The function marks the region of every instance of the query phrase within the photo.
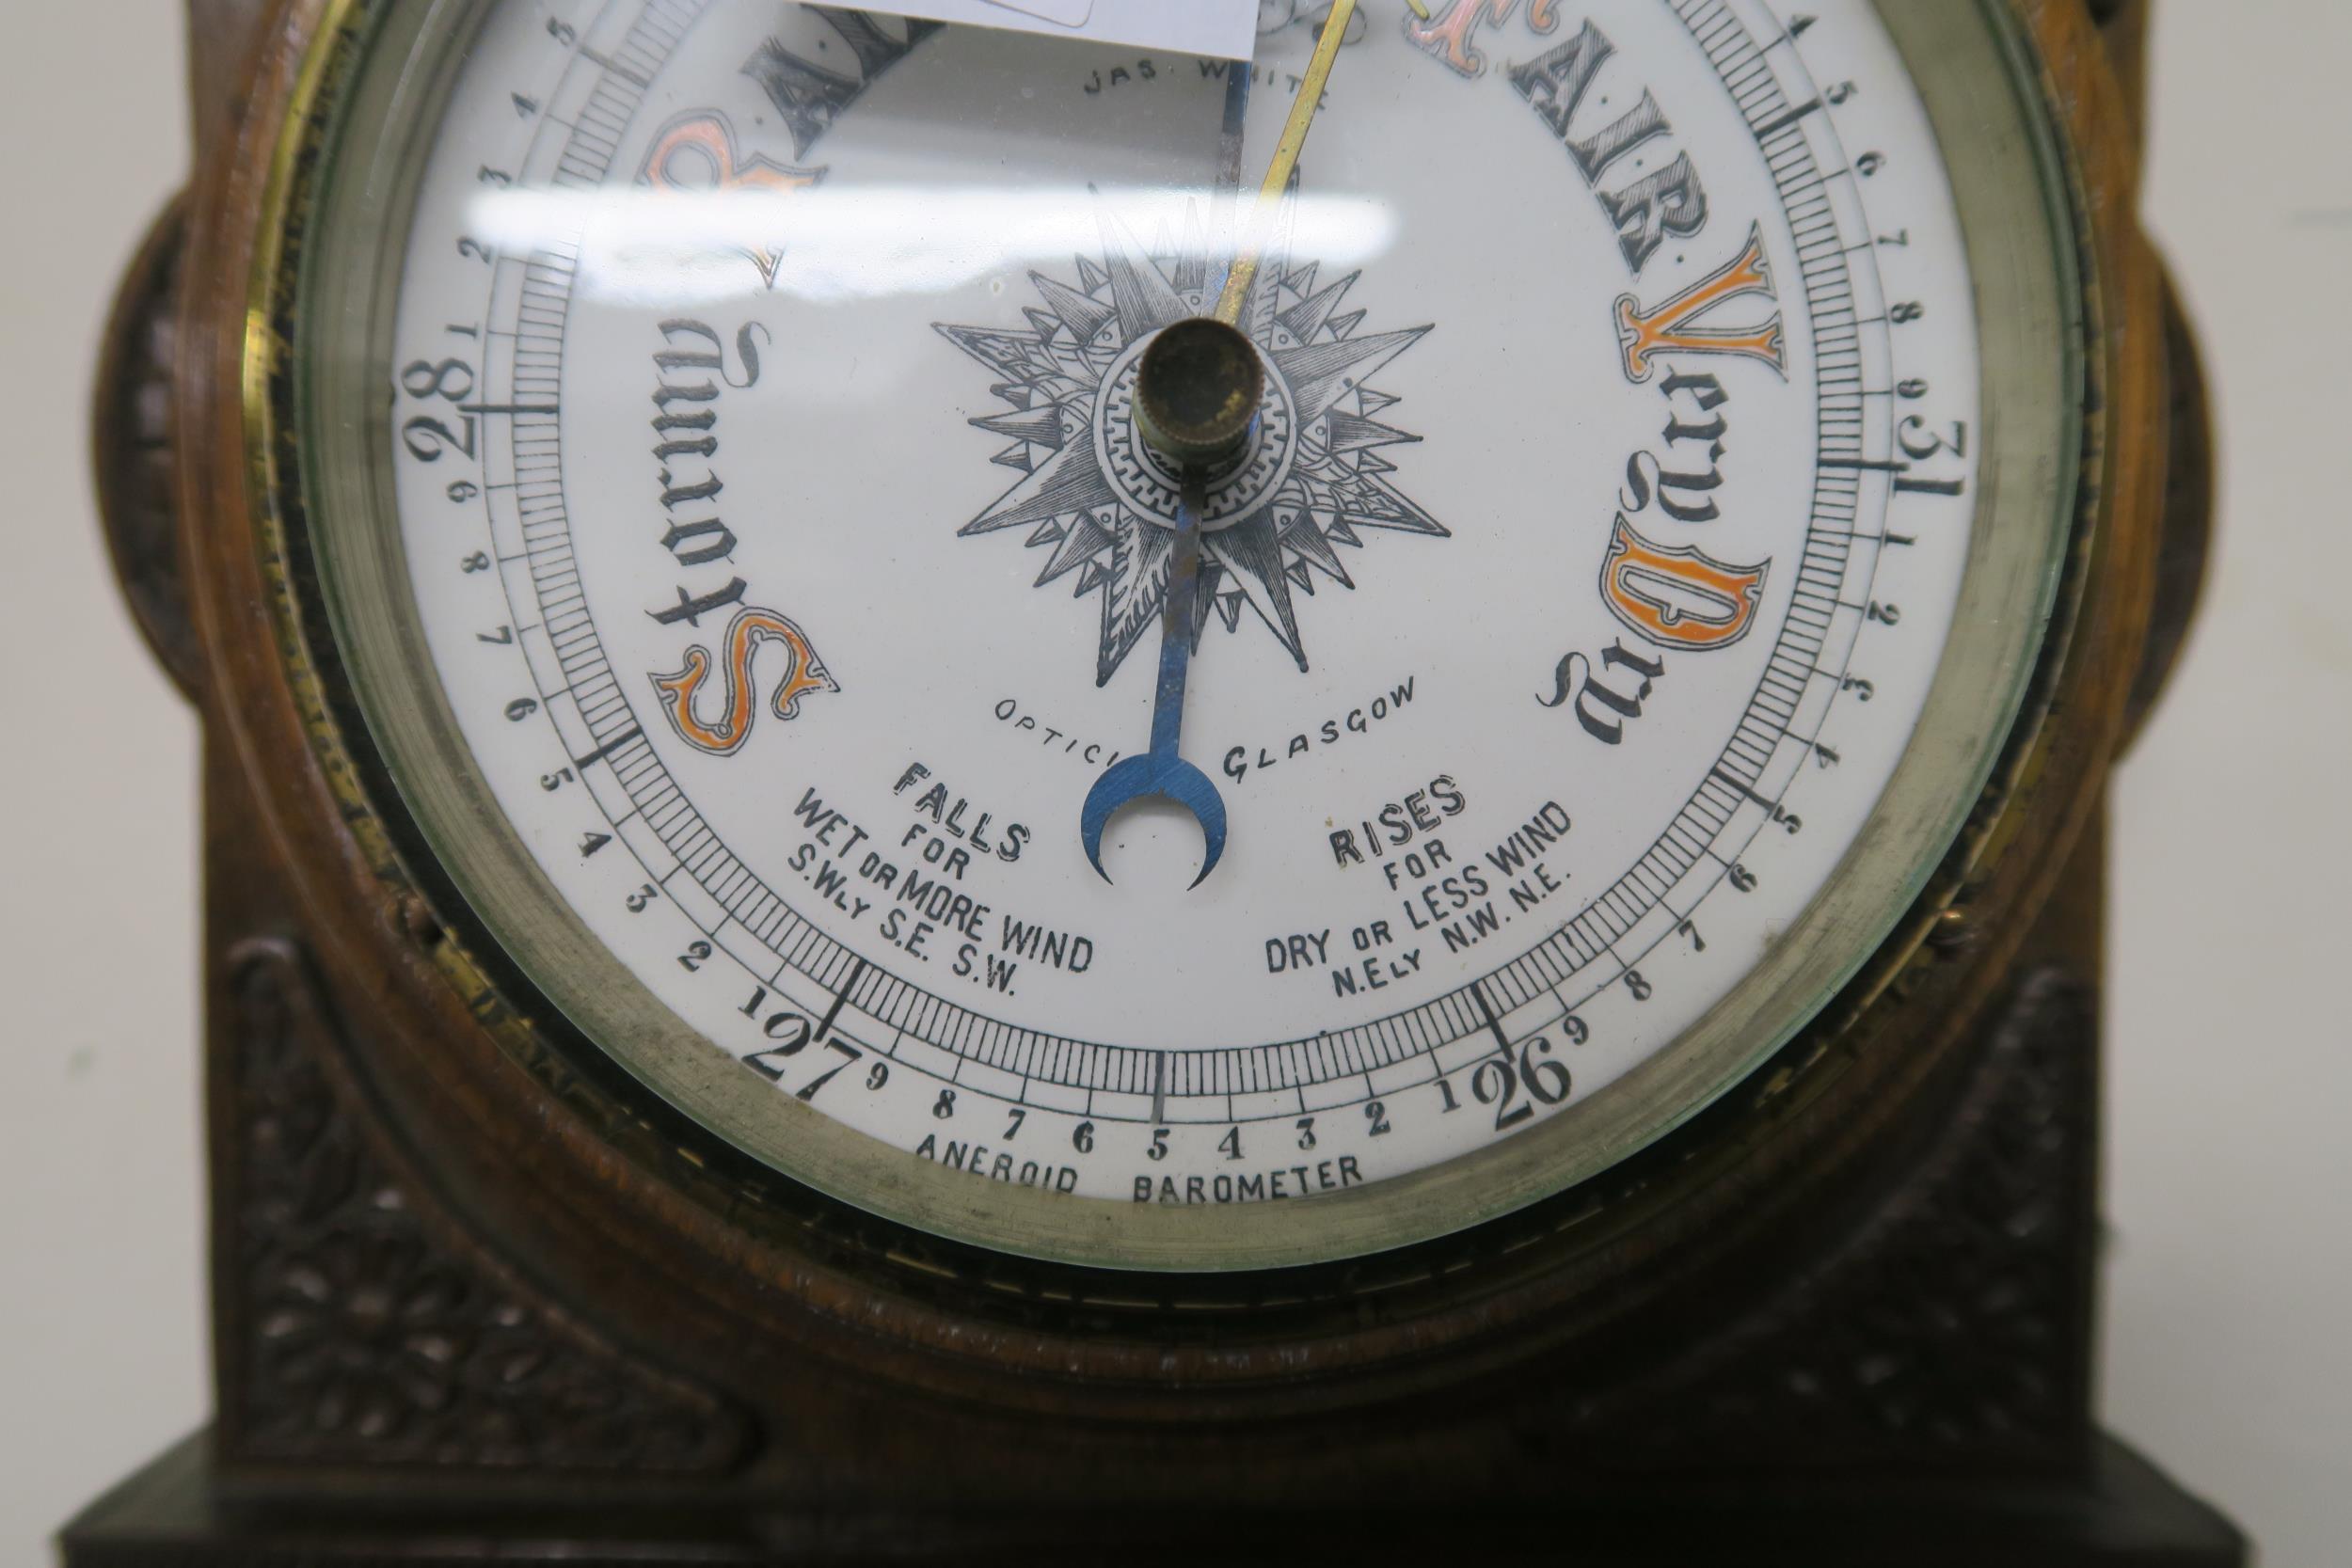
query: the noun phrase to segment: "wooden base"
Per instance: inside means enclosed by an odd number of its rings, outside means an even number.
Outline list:
[[[1438,1554],[1514,1552],[1568,1568],[2244,1568],[2248,1546],[2229,1522],[2113,1438],[2102,1439],[2090,1477],[2077,1487],[1992,1481],[1908,1486],[1678,1487],[1669,1494],[1532,1497],[1526,1514],[1494,1518],[1429,1510],[1406,1516],[1369,1508],[1342,1517],[1229,1516],[1203,1508],[1177,1516],[1100,1518],[1076,1511],[1015,1518],[961,1517],[949,1525],[900,1517],[768,1515],[749,1497],[728,1505],[608,1511],[553,1501],[472,1513],[444,1498],[429,1504],[388,1497],[337,1508],[232,1507],[211,1489],[209,1433],[185,1440],[91,1506],[62,1532],[65,1568],[198,1568],[201,1565],[543,1562],[582,1568],[620,1565],[878,1562],[1279,1560],[1418,1561]]]

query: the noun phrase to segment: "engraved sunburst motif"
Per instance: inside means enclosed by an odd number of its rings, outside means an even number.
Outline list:
[[[1165,230],[1148,249],[1106,204],[1099,211],[1103,258],[1075,257],[1073,280],[1029,275],[1044,304],[1025,309],[1027,330],[935,324],[940,333],[1001,379],[991,388],[1010,409],[969,421],[1010,442],[993,458],[1024,477],[959,531],[963,537],[1024,528],[1028,546],[1050,551],[1037,586],[1074,577],[1073,594],[1103,597],[1097,682],[1104,685],[1161,612],[1175,520],[1178,478],[1136,437],[1130,405],[1142,348],[1159,329],[1213,308],[1210,251],[1197,203],[1187,204],[1181,245]],[[1360,548],[1368,528],[1445,538],[1449,531],[1395,487],[1384,449],[1421,439],[1377,418],[1399,401],[1367,383],[1432,327],[1363,334],[1364,311],[1339,309],[1360,272],[1322,283],[1317,264],[1291,257],[1295,182],[1238,323],[1266,361],[1266,392],[1253,443],[1221,477],[1206,509],[1195,641],[1215,612],[1232,632],[1248,608],[1304,671],[1309,667],[1295,595],[1313,595],[1319,580],[1354,588],[1341,547]]]

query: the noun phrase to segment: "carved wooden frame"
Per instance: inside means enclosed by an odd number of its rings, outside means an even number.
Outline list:
[[[2203,535],[2194,505],[2161,538],[2169,405],[2161,281],[2132,217],[2136,150],[2127,99],[2083,0],[2019,0],[2072,160],[2096,361],[2082,505],[2095,526],[2074,642],[2046,694],[2067,720],[2025,738],[1981,824],[1987,852],[1952,867],[1875,966],[1808,1033],[1693,1132],[1561,1198],[1446,1243],[1280,1276],[1141,1278],[1019,1262],[917,1236],[749,1173],[690,1129],[628,1101],[547,1022],[510,1014],[483,982],[514,978],[432,912],[443,896],[367,818],[365,781],[333,775],[310,742],[337,698],[268,634],[275,602],[304,585],[261,549],[246,406],[249,293],[277,144],[320,7],[288,0],[255,32],[234,114],[211,117],[183,246],[160,242],[135,274],[119,324],[177,310],[175,353],[119,325],[101,436],[101,471],[117,472],[140,440],[176,456],[179,546],[168,557],[124,520],[153,509],[154,472],[109,498],[109,525],[144,625],[205,710],[209,1072],[218,1422],[211,1464],[229,1497],[403,1496],[430,1481],[478,1495],[667,1498],[707,1493],[782,1513],[1017,1514],[1078,1491],[1107,1511],[1184,1503],[1209,1487],[1236,1508],[1335,1509],[1353,1497],[1523,1504],[1533,1490],[1642,1474],[2084,1475],[2089,1468],[2100,798],[2145,672],[2169,660],[2187,603],[2170,589],[2153,657],[2143,653],[2160,556]],[[172,428],[137,432],[119,388],[169,378]],[[2098,7],[2129,32],[2139,7]],[[244,16],[251,0],[194,0]]]

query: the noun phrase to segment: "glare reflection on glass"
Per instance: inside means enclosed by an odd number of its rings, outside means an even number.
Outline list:
[[[617,304],[681,305],[763,293],[762,272],[747,259],[780,252],[773,291],[818,303],[947,292],[1102,248],[1104,224],[1120,220],[1150,236],[1165,218],[1178,230],[1208,205],[1200,192],[1147,186],[1091,191],[1069,186],[984,187],[866,186],[856,190],[731,191],[501,189],[476,195],[469,217],[474,236],[506,255],[577,254],[577,291]],[[1391,247],[1397,227],[1392,211],[1374,197],[1300,194],[1286,209],[1291,250],[1338,267],[1375,261]]]

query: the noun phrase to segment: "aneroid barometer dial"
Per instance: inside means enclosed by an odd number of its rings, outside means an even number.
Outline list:
[[[2066,550],[2074,445],[2058,220],[1996,13],[1959,0],[1398,0],[1260,6],[1253,67],[1145,46],[764,0],[450,0],[344,9],[341,123],[321,175],[296,341],[307,525],[340,663],[398,797],[481,930],[584,1036],[715,1136],[836,1197],[944,1234],[1029,1254],[1126,1266],[1226,1268],[1342,1256],[1441,1234],[1566,1187],[1676,1127],[1788,1040],[1888,935],[1977,800],[2035,666]]]

